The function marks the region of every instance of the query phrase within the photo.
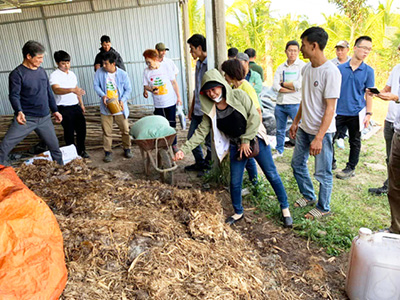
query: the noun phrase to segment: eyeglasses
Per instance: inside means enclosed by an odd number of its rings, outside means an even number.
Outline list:
[[[371,47],[363,46],[355,46],[358,48],[363,49],[363,50],[368,52],[372,51],[372,48]]]

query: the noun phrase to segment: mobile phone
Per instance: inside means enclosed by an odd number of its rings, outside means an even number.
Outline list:
[[[381,92],[375,87],[369,87],[371,88],[367,88],[369,89],[371,93],[375,94],[379,94]]]

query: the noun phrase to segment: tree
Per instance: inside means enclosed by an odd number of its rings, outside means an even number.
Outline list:
[[[199,4],[197,0],[189,0],[188,3],[188,9],[190,24],[189,23],[190,33],[193,34],[197,33],[200,34],[205,35],[205,29],[204,10],[204,6],[199,6]]]

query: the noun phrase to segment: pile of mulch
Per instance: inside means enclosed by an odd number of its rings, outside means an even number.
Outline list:
[[[36,160],[33,165],[24,165],[17,169],[17,173],[27,186],[38,195],[43,198],[53,211],[59,223],[64,239],[64,246],[69,279],[61,299],[244,299],[296,299],[294,293],[285,290],[279,283],[282,274],[262,269],[258,252],[247,241],[225,224],[221,205],[215,194],[203,192],[194,189],[184,190],[154,181],[132,180],[129,174],[118,171],[109,172],[101,169],[88,167],[83,160],[76,160],[64,166],[59,166],[53,162]]]

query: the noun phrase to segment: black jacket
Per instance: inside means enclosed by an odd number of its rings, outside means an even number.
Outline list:
[[[121,56],[115,49],[111,47],[109,51],[114,53],[115,54],[117,58],[116,61],[116,65],[117,67],[126,71],[126,69],[123,60]],[[98,49],[101,51],[96,55],[94,65],[99,64],[102,66],[103,60],[103,54],[106,53],[102,47]]]

